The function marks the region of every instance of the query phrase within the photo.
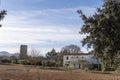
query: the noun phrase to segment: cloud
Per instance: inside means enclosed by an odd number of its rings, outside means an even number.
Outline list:
[[[19,53],[20,51],[20,49],[15,47],[14,48],[8,47],[0,47],[0,50],[4,51],[8,51],[13,54],[14,53]]]
[[[87,49],[87,47],[81,47],[81,50],[85,53],[87,53],[91,51],[93,49]]]
[[[80,20],[77,13],[77,9],[78,11],[79,9],[83,11],[86,15],[90,16],[91,15],[95,12],[95,8],[91,7],[78,7],[74,8],[70,8],[58,9],[53,9],[37,10],[30,10],[26,11],[28,10],[18,11],[8,11],[8,14],[5,19],[3,23],[4,23],[4,25],[9,25],[9,26],[11,25],[12,26],[17,24],[17,26],[23,26],[30,25],[28,26],[35,25],[52,25],[52,24],[56,25],[63,24],[63,23],[69,25],[72,21],[72,24],[79,24],[78,21],[80,22]],[[6,22],[8,24],[5,24]]]
[[[37,48],[41,48],[44,47],[43,51],[43,53],[45,49],[46,51],[51,48],[51,46],[58,49],[59,48],[64,44],[69,44],[79,42],[85,37],[85,35],[81,35],[78,33],[80,28],[80,25],[82,25],[76,11],[79,9],[84,10],[82,11],[86,13],[85,14],[89,15],[93,14],[95,10],[94,8],[86,7],[79,7],[75,8],[57,9],[35,10],[27,11],[26,10],[22,11],[12,11],[8,12],[8,14],[2,22],[3,27],[0,30],[0,45],[1,43],[0,50],[4,50],[6,49],[13,52],[13,50],[10,50],[10,46],[14,45],[13,48],[14,49],[20,45],[21,44],[26,44],[32,47],[33,46],[37,46]],[[6,46],[9,46],[9,48],[6,48]],[[85,49],[82,50],[86,51]]]
[[[8,28],[6,27],[2,29],[1,28],[0,35],[1,39],[0,37],[0,43],[11,43],[9,42],[14,43],[27,43],[25,44],[30,43],[35,43],[33,44],[42,43],[46,43],[44,42],[50,40],[54,42],[55,41],[62,42],[66,41],[70,41],[78,39],[79,39],[79,37],[76,33],[77,31],[73,29],[67,28],[63,28],[57,27],[59,28],[52,27],[48,28],[50,27],[42,28],[40,28],[38,27],[34,29],[33,27],[20,28],[8,27]],[[74,39],[73,38],[74,36]]]

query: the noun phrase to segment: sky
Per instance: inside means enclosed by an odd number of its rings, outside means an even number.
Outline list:
[[[7,16],[5,16],[4,20],[1,22],[2,26],[0,29],[0,51],[7,51],[11,53],[19,53],[20,44],[21,45],[28,45],[29,52],[32,49],[36,49],[40,51],[42,55],[46,55],[44,54],[49,51],[53,48],[57,49],[56,50],[56,51],[60,51],[62,47],[72,44],[78,45],[81,49],[84,52],[88,52],[86,47],[82,47],[82,45],[81,40],[86,36],[84,35],[79,34],[79,33],[81,26],[82,28],[83,22],[76,11],[80,9],[80,10],[84,11],[82,12],[88,16],[92,16],[95,13],[96,9],[97,8],[102,6],[103,2],[102,1],[104,0],[1,0],[1,2],[0,9],[3,10],[3,9],[7,10]]]

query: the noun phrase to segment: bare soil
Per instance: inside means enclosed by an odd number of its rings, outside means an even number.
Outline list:
[[[0,65],[0,80],[120,80],[120,75],[118,74],[105,74],[99,73],[85,72],[81,70],[64,71],[56,70],[48,70],[38,69],[32,66],[26,66],[28,67],[21,65]]]

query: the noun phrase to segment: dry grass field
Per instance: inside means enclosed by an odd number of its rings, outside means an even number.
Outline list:
[[[47,70],[37,69],[35,67],[29,66],[25,67],[27,66],[17,65],[0,65],[0,80],[120,80],[120,75],[118,74],[106,74],[96,73],[86,72],[79,70],[73,70],[72,72],[70,71],[51,70]]]

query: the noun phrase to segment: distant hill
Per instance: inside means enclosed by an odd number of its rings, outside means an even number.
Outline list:
[[[17,58],[18,58],[20,54],[19,53],[15,53],[11,55],[14,56]]]
[[[6,51],[1,51],[0,54],[0,56],[6,56],[10,57],[12,54]]]

